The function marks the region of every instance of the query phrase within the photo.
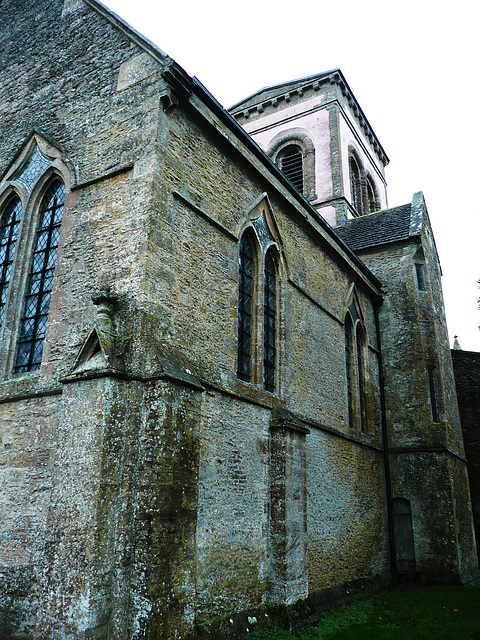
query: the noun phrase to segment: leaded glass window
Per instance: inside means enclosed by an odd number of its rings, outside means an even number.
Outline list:
[[[422,264],[415,264],[417,283],[418,290],[424,291],[425,289],[424,269]]]
[[[56,259],[65,194],[65,187],[59,179],[54,179],[41,202],[39,213],[39,219],[32,259],[32,263],[27,283],[24,312],[21,323],[16,362],[14,372],[18,373],[38,369],[41,363]]]
[[[16,196],[8,201],[0,223],[0,326],[2,324],[8,288],[11,276],[13,259],[14,257],[22,211],[21,200]]]
[[[360,420],[360,428],[363,433],[365,430],[365,388],[364,355],[363,348],[364,342],[360,326],[357,326],[357,333],[356,337],[357,345],[357,357],[358,379],[359,402]]]
[[[353,385],[352,357],[353,341],[353,327],[349,316],[347,314],[345,322],[345,352],[346,370],[347,392],[348,418],[349,425],[352,429],[354,425]]]
[[[253,262],[254,252],[252,241],[248,235],[244,235],[240,243],[239,260],[239,292],[238,315],[238,342],[237,365],[237,374],[239,378],[245,381],[251,381],[251,361],[252,339],[253,285],[253,278],[254,266]]]
[[[276,265],[272,250],[266,253],[265,264],[264,297],[264,386],[267,391],[273,392],[275,389],[275,371],[276,349]]]

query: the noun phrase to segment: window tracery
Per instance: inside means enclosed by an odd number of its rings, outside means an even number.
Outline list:
[[[275,241],[271,233],[267,223],[265,213],[263,209],[261,215],[257,218],[251,221],[254,228],[258,237],[260,244],[263,250]]]
[[[250,213],[250,223],[241,237],[239,248],[238,322],[237,367],[237,377],[241,380],[255,384],[272,393],[278,388],[279,376],[278,372],[279,350],[278,344],[279,336],[279,260],[278,245],[274,235],[274,222],[265,198],[257,203]]]
[[[30,191],[39,179],[41,175],[43,175],[52,162],[46,158],[41,152],[37,145],[35,144],[34,150],[25,165],[14,178],[20,182]]]
[[[65,188],[62,182],[57,178],[52,182],[42,200],[39,210],[39,218],[34,247],[30,272],[28,277],[23,315],[21,323],[17,354],[14,372],[19,373],[38,369],[41,363],[52,288],[53,279],[65,196]]]
[[[69,176],[69,172],[62,153],[53,143],[34,133],[19,153],[6,174],[1,189],[6,186],[8,195],[0,209],[0,329],[0,353],[1,375],[22,373],[39,369],[42,359],[62,217]],[[2,322],[8,316],[8,323]]]

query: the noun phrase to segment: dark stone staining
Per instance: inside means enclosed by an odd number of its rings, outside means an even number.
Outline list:
[[[142,506],[140,510],[140,523],[143,542],[141,552],[145,560],[147,576],[147,594],[153,606],[151,619],[148,626],[148,638],[172,638],[184,625],[185,610],[192,606],[192,587],[194,580],[195,531],[197,514],[198,488],[199,444],[197,433],[198,409],[195,398],[189,398],[188,392],[183,393],[183,400],[175,396],[175,391],[173,387],[167,397],[164,416],[160,416],[152,406],[147,417],[146,437],[144,452],[147,462],[142,471]],[[154,402],[156,391],[153,385],[145,398],[149,404]]]

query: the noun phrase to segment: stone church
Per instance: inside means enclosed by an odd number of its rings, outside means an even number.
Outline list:
[[[0,4],[0,514],[0,638],[47,640],[105,639],[116,640],[238,637],[273,623],[294,627],[325,607],[397,580],[464,584],[478,575],[468,475],[444,313],[439,263],[424,198],[417,192],[409,203],[389,208],[384,171],[389,159],[339,69],[265,89],[225,111],[203,85],[96,0],[3,0]]]

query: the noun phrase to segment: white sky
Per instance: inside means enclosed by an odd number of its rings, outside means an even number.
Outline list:
[[[282,3],[270,0],[244,0],[233,3],[217,0],[190,0],[158,2],[151,0],[104,0],[105,4],[174,59],[191,75],[196,75],[223,106],[228,107],[264,87],[340,67],[391,161],[386,171],[390,207],[410,202],[414,191],[424,191],[443,270],[443,283],[450,340],[457,334],[463,350],[480,351],[480,314],[477,303],[480,292],[476,281],[480,278],[480,185],[478,160],[480,153],[478,67],[479,60],[477,4],[475,0],[406,0],[396,3],[385,0],[338,0],[334,2],[303,0]]]

